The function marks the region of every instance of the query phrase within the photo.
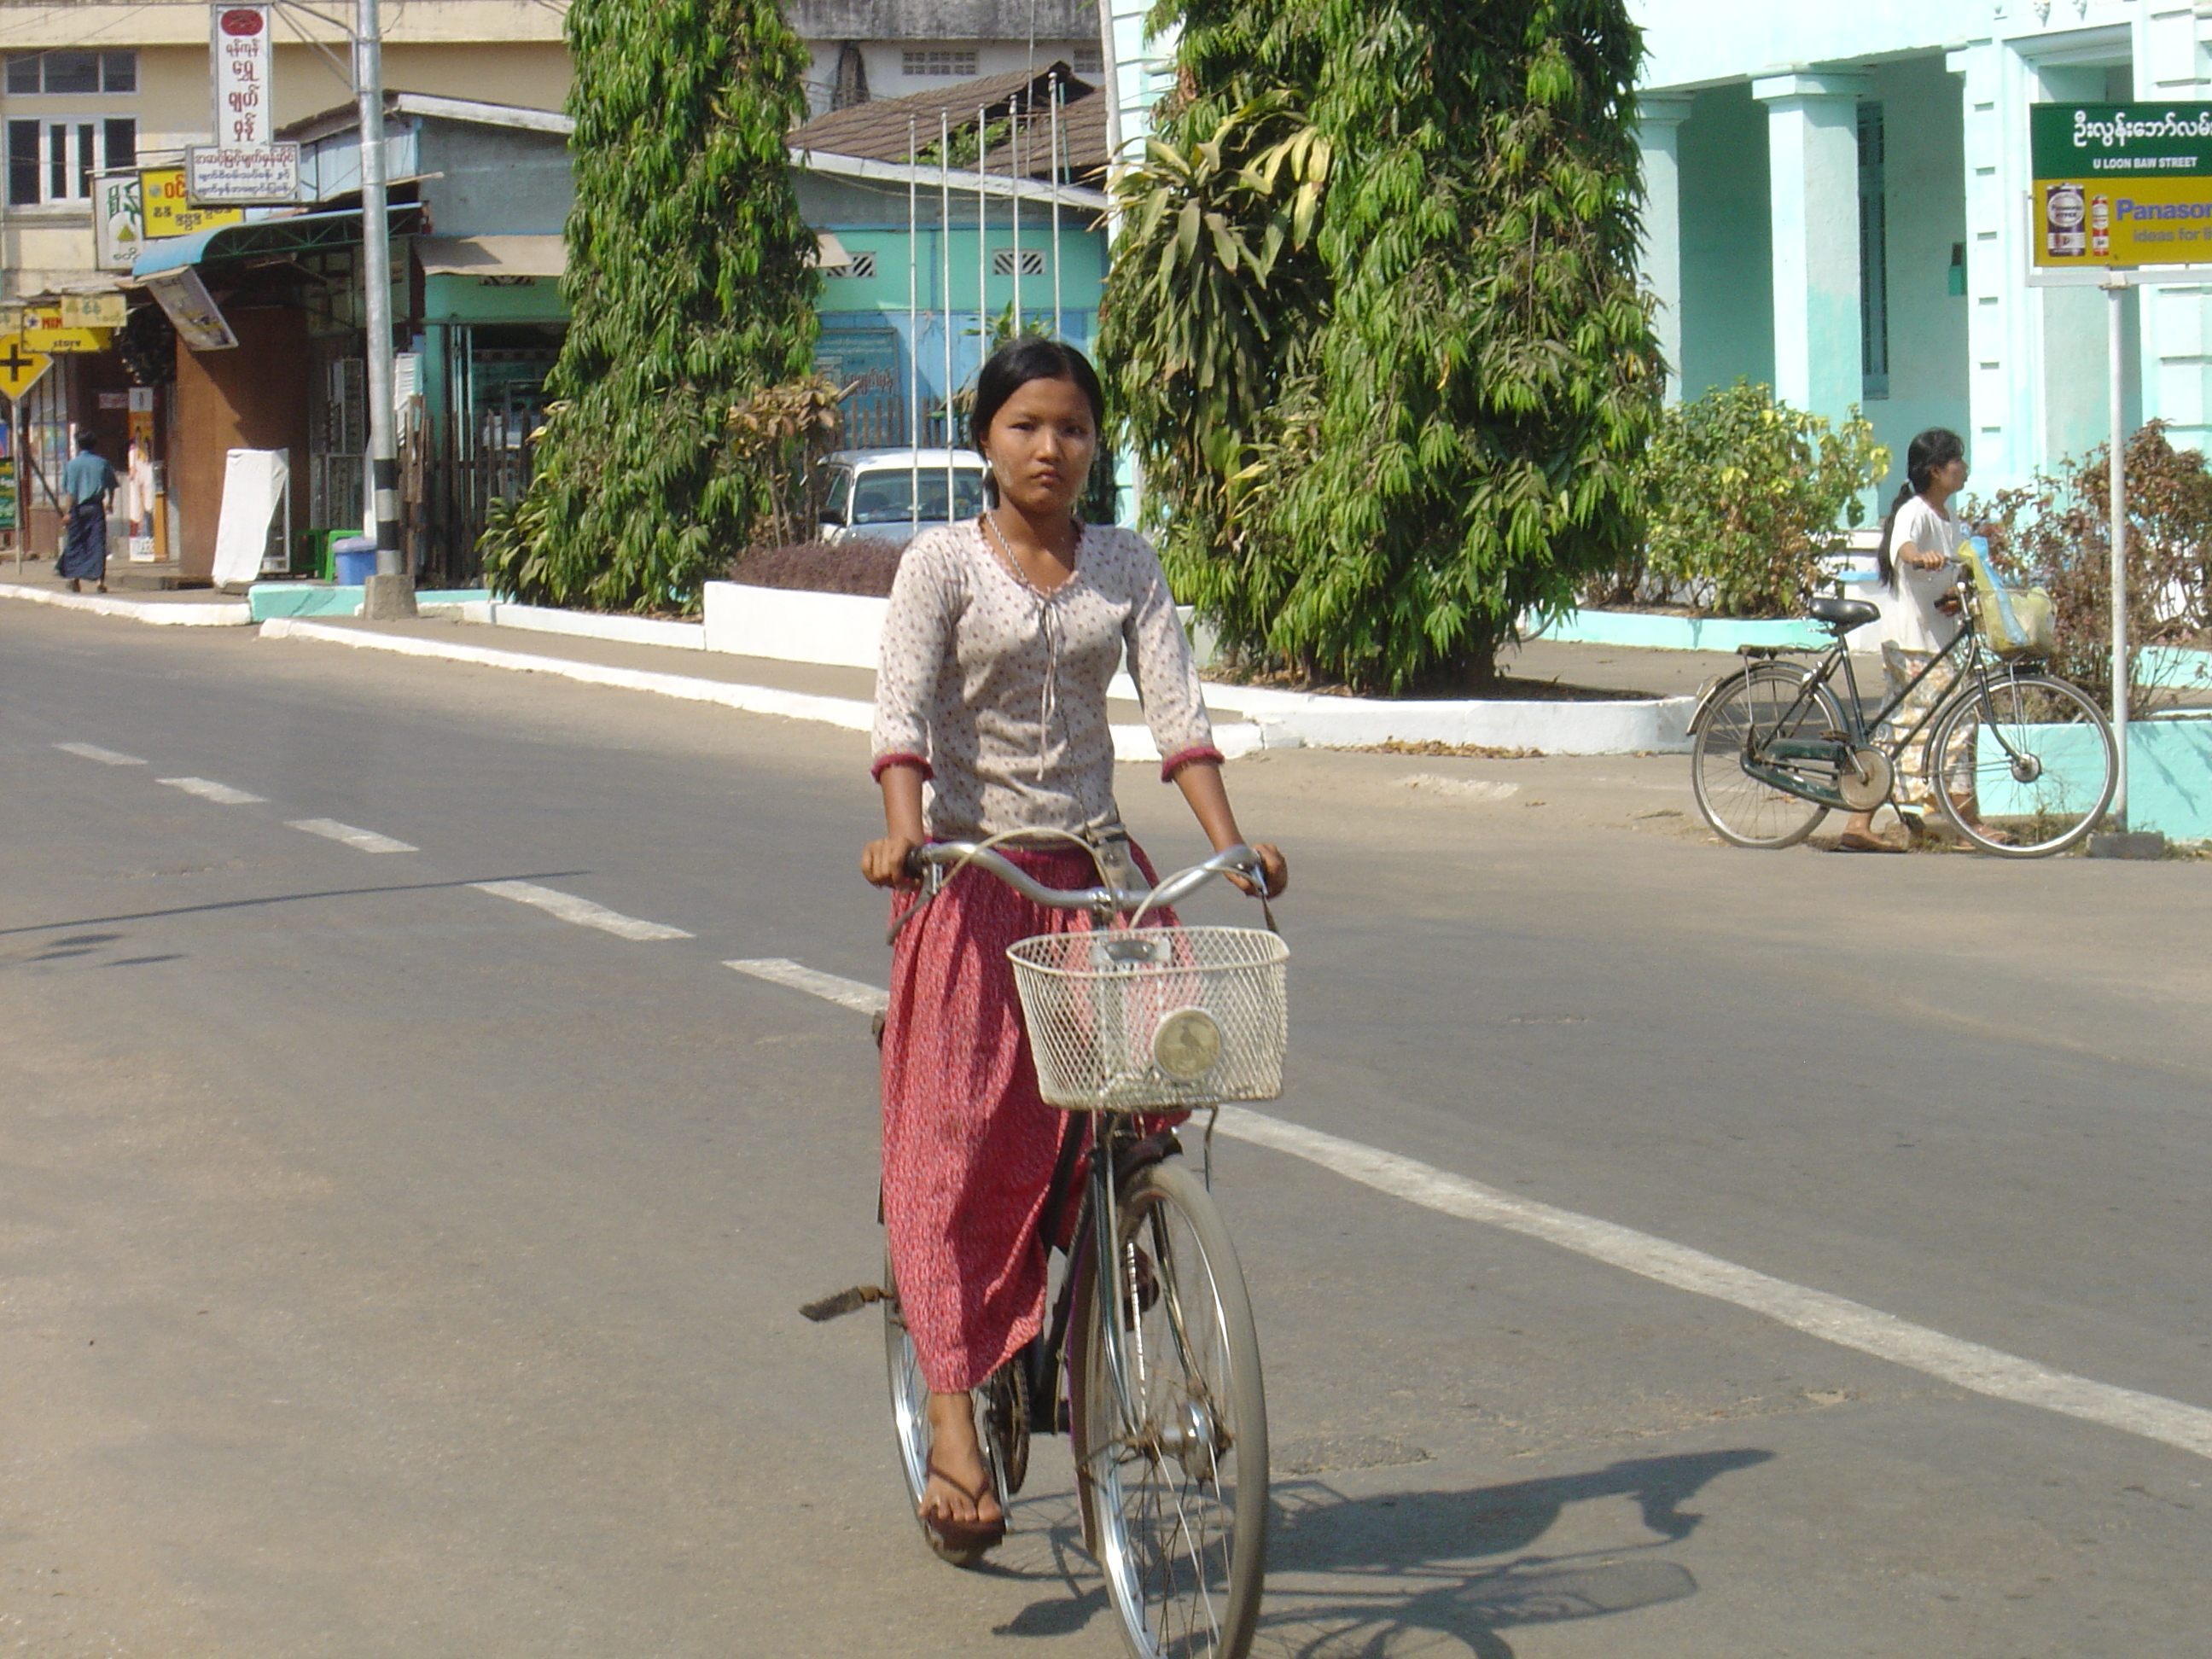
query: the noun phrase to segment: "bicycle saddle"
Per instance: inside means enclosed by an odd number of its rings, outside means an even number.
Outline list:
[[[1880,615],[1878,606],[1866,601],[1831,595],[1823,595],[1812,598],[1808,610],[1811,618],[1839,631],[1848,631],[1876,620]]]

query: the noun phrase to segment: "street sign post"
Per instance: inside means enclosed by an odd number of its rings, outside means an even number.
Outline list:
[[[2029,107],[2031,164],[2030,280],[2063,281],[2070,272],[2097,278],[2108,300],[2109,451],[2112,711],[2119,765],[2112,813],[2124,829],[2128,802],[2129,725],[2124,298],[2128,288],[2207,280],[2212,269],[2212,102],[2040,104]]]

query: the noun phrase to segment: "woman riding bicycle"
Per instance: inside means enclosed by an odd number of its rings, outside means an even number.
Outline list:
[[[975,520],[926,532],[902,558],[883,635],[872,745],[886,831],[863,852],[862,871],[875,885],[908,889],[908,854],[927,842],[1016,834],[1006,854],[1043,884],[1072,888],[1097,881],[1092,858],[1066,836],[1099,845],[1124,838],[1114,797],[1107,688],[1124,654],[1163,761],[1217,851],[1240,843],[1196,672],[1157,556],[1134,532],[1081,524],[1073,514],[1097,450],[1104,402],[1095,369],[1073,349],[1030,337],[1006,344],[981,370],[971,419],[971,443],[986,459],[988,509]],[[884,1220],[901,1304],[928,1387],[933,1444],[921,1516],[947,1543],[971,1547],[996,1541],[1005,1528],[971,1414],[969,1393],[1037,1334],[1046,1286],[1044,1249],[1036,1236],[1066,1117],[1042,1102],[1005,948],[1022,937],[1089,925],[1087,916],[1036,905],[975,871],[957,875],[896,944],[883,1042]],[[1287,884],[1282,854],[1258,845],[1271,897]],[[1128,846],[1147,879],[1156,878],[1141,850]]]

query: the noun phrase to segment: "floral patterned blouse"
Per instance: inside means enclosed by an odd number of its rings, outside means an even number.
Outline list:
[[[1118,828],[1106,690],[1124,654],[1163,763],[1164,781],[1196,760],[1220,761],[1187,641],[1158,558],[1143,537],[1121,527],[1083,526],[1071,578],[1048,594],[1033,587],[976,520],[924,532],[902,558],[882,637],[872,738],[874,775],[893,764],[915,765],[927,778],[926,826],[939,839],[970,839],[1006,831],[1047,828],[1082,833]]]

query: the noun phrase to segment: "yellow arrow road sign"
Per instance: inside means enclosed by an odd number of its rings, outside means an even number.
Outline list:
[[[44,353],[27,349],[20,335],[0,340],[0,392],[11,401],[21,399],[43,376],[52,366],[52,359]]]

